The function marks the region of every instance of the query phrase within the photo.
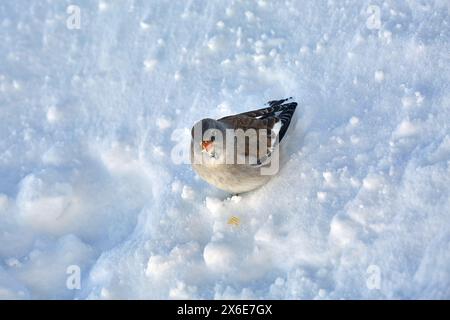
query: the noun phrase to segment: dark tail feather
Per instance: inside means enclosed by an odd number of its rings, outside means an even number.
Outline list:
[[[293,115],[297,106],[297,102],[292,102],[284,103],[294,98],[290,97],[288,98],[279,100],[275,100],[267,102],[269,106],[264,108],[247,112],[241,113],[238,115],[244,115],[255,118],[260,119],[273,118],[281,120],[282,124],[279,134],[279,141],[281,141],[285,134],[290,124]],[[218,120],[224,120],[230,117],[225,117]]]
[[[275,100],[267,102],[267,105],[268,103],[270,107],[274,107],[282,105],[283,103],[294,98],[290,97],[288,98],[279,100]]]
[[[283,138],[289,127],[290,123],[295,111],[297,106],[297,102],[292,102],[279,106],[282,107],[281,112],[278,116],[282,123],[282,126],[279,133],[279,140],[280,142]]]

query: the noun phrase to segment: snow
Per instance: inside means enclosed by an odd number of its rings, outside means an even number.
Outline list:
[[[383,299],[450,298],[450,26],[448,1],[206,1],[66,1],[3,1],[0,5],[0,256],[0,299],[13,299],[216,298],[327,299],[366,298]],[[210,186],[197,177],[186,162],[191,127],[198,119],[219,117],[260,107],[267,101],[291,96],[298,100],[297,121],[286,137],[286,153],[280,173],[259,190],[233,197]],[[66,285],[74,265],[80,269],[80,290]],[[71,5],[80,6],[79,28],[68,18],[78,10],[66,10]]]

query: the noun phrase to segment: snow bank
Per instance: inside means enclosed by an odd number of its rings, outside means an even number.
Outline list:
[[[312,299],[347,298],[450,298],[450,98],[448,87],[450,71],[450,36],[447,1],[354,1],[345,5],[334,1],[206,1],[141,3],[132,0],[117,2],[79,1],[79,27],[67,0],[56,3],[2,2],[0,6],[1,42],[0,85],[0,298],[83,298],[96,299],[127,298],[236,298]],[[218,117],[259,107],[267,100],[292,96],[299,102],[296,126],[288,133],[285,164],[279,174],[258,191],[231,197],[199,180],[187,164],[179,164],[193,123],[203,117]],[[77,275],[81,286],[70,286],[68,278],[76,282]]]

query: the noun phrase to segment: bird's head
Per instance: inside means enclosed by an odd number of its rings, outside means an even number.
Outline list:
[[[223,146],[225,131],[223,124],[213,119],[208,118],[197,122],[194,126],[191,131],[192,141],[193,146],[196,150],[200,150],[204,154],[212,158],[216,159],[222,154],[221,150]]]

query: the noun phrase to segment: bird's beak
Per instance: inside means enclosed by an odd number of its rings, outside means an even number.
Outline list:
[[[209,152],[213,145],[213,142],[209,140],[207,141],[202,141],[201,146],[202,144],[202,151],[204,151]]]

